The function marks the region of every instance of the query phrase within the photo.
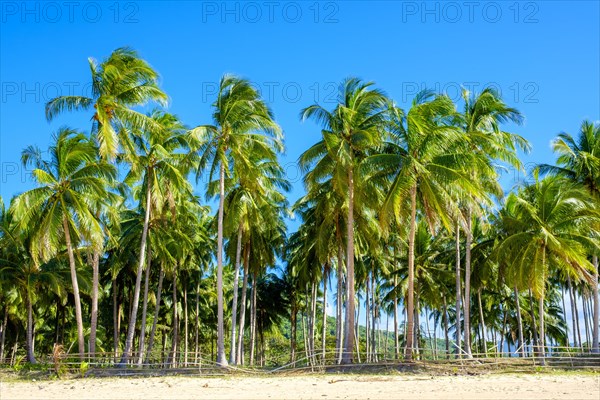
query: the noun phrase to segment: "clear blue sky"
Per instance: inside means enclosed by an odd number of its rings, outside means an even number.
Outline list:
[[[302,187],[295,162],[299,154],[319,138],[319,129],[313,124],[298,121],[299,110],[316,100],[329,105],[338,82],[351,75],[374,81],[401,105],[407,106],[414,93],[422,86],[445,91],[455,98],[460,84],[478,90],[491,83],[500,89],[507,102],[521,110],[527,118],[524,126],[510,128],[530,140],[534,149],[525,162],[553,162],[549,141],[560,131],[576,132],[582,119],[600,120],[600,51],[600,10],[598,1],[454,2],[388,1],[377,2],[357,1],[292,2],[282,1],[232,2],[108,2],[38,2],[2,1],[1,5],[0,66],[1,96],[0,127],[1,195],[6,199],[32,186],[18,162],[21,150],[32,143],[46,149],[52,132],[64,124],[89,131],[89,113],[67,113],[48,124],[44,117],[44,102],[58,94],[86,93],[89,75],[87,56],[101,60],[115,48],[126,45],[135,49],[161,74],[162,86],[171,98],[170,110],[190,126],[209,122],[215,84],[224,73],[236,73],[252,80],[262,89],[286,135],[287,153],[282,159],[294,184],[291,201],[301,195]],[[502,180],[507,190],[513,182],[512,175]]]

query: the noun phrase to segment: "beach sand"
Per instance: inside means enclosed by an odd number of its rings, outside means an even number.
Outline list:
[[[235,376],[220,378],[192,377],[96,378],[44,381],[0,381],[0,399],[193,399],[388,399],[587,399],[600,400],[600,375],[586,374],[547,374],[518,375],[514,374],[466,376],[411,375],[316,375],[259,377]]]

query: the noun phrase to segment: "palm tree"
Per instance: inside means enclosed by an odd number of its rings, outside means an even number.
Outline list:
[[[501,130],[500,125],[507,122],[522,124],[523,118],[519,111],[506,105],[496,90],[492,88],[486,88],[480,94],[475,94],[463,89],[462,96],[464,103],[463,112],[457,116],[456,122],[469,142],[468,146],[471,151],[481,152],[482,156],[486,156],[492,161],[503,161],[516,168],[522,169],[522,165],[516,154],[517,147],[528,152],[530,148],[528,142],[520,136]],[[465,230],[466,238],[465,253],[464,318],[464,344],[467,355],[471,356],[470,301],[471,256],[472,238],[472,217],[474,205],[478,203],[478,199],[466,197],[465,215],[466,223]],[[496,173],[487,177],[480,175],[484,171],[471,169],[471,179],[493,181],[496,177]]]
[[[18,292],[20,296],[25,302],[27,312],[26,323],[26,358],[28,363],[37,363],[34,353],[34,336],[33,332],[34,318],[34,311],[33,306],[37,299],[47,290],[51,290],[61,297],[65,296],[60,276],[49,271],[46,264],[39,266],[34,263],[29,252],[30,232],[20,230],[14,218],[13,212],[6,209],[0,196],[0,250],[0,278]],[[5,313],[9,312],[5,308]]]
[[[167,96],[158,86],[158,75],[146,61],[140,58],[134,50],[125,47],[114,50],[109,57],[99,64],[92,57],[88,59],[91,75],[91,97],[79,96],[61,96],[50,100],[46,105],[46,118],[50,121],[63,111],[88,110],[94,107],[92,133],[98,137],[100,154],[103,158],[112,159],[117,155],[119,142],[118,130],[115,125],[117,121],[133,129],[142,130],[156,130],[161,128],[152,119],[132,109],[132,107],[140,106],[152,101],[163,105],[167,104]]]
[[[230,358],[229,363],[236,364],[236,337],[238,302],[239,274],[244,235],[250,231],[250,224],[261,225],[266,224],[270,221],[265,221],[261,212],[261,207],[270,204],[275,207],[286,199],[277,189],[289,190],[290,186],[284,176],[284,172],[277,160],[277,156],[274,149],[264,148],[248,148],[243,158],[238,159],[234,167],[234,173],[230,180],[225,186],[229,188],[225,201],[224,229],[226,234],[230,239],[226,249],[230,259],[235,260],[233,290]]]
[[[454,125],[452,120],[455,115],[454,103],[446,96],[436,96],[430,91],[423,91],[416,96],[407,115],[397,107],[391,109],[391,120],[389,125],[391,140],[384,154],[371,156],[372,162],[379,169],[390,176],[392,182],[382,208],[382,223],[387,226],[391,223],[398,224],[404,211],[409,210],[408,265],[408,290],[406,303],[407,317],[407,326],[405,359],[413,358],[415,269],[415,238],[419,205],[423,216],[432,228],[438,222],[442,223],[447,230],[451,230],[450,218],[458,214],[453,198],[453,190],[459,189],[473,196],[480,191],[477,183],[470,180],[467,171],[474,169],[489,170],[490,166],[476,153],[465,151],[464,140]]]
[[[544,165],[540,166],[541,172],[552,172],[566,177],[585,186],[592,196],[596,205],[600,204],[600,157],[600,124],[583,120],[577,140],[567,133],[560,133],[553,143],[553,149],[558,155],[557,163],[559,166]],[[599,337],[600,321],[600,299],[598,291],[598,255],[596,252],[593,256],[593,263],[595,268],[594,279],[592,286],[594,302],[593,319],[593,338],[592,351],[596,353],[600,352]]]
[[[198,145],[196,151],[199,156],[197,178],[210,162],[209,178],[212,182],[215,171],[219,170],[219,197],[217,247],[217,292],[218,296],[217,357],[217,364],[224,366],[228,365],[224,348],[223,303],[223,228],[225,189],[225,179],[226,175],[230,176],[233,168],[238,160],[243,159],[247,148],[261,148],[265,149],[282,147],[280,142],[281,130],[274,120],[272,112],[249,81],[230,75],[226,75],[221,79],[217,98],[213,104],[213,119],[214,125],[201,125],[190,131],[190,136]]]
[[[176,116],[160,111],[155,111],[148,116],[162,129],[155,131],[134,131],[130,148],[125,152],[124,158],[131,163],[131,168],[124,181],[128,185],[141,181],[142,189],[140,193],[140,208],[143,203],[144,218],[132,305],[124,351],[121,361],[121,365],[127,363],[132,347],[137,317],[143,268],[146,261],[146,250],[150,219],[152,210],[160,210],[164,207],[170,207],[178,193],[191,193],[191,187],[182,170],[186,156],[183,152],[178,151],[187,149],[187,142],[184,134],[185,128]]]
[[[103,230],[91,207],[108,198],[107,183],[116,178],[116,171],[114,167],[96,159],[97,149],[94,143],[83,134],[68,128],[62,128],[54,137],[54,144],[49,148],[50,160],[42,159],[41,151],[36,147],[30,146],[22,152],[22,159],[24,166],[34,166],[33,175],[39,186],[16,197],[13,202],[15,217],[19,222],[19,229],[32,229],[30,248],[34,263],[38,264],[40,259],[45,262],[57,254],[62,244],[66,245],[70,267],[76,314],[78,337],[79,353],[82,358],[85,351],[81,305],[74,250],[79,243],[85,240],[94,249],[101,249],[103,241]]]
[[[590,251],[598,251],[599,245],[598,240],[592,236],[594,227],[600,220],[585,190],[577,185],[559,177],[553,176],[540,180],[535,174],[535,183],[525,187],[516,194],[508,195],[505,206],[505,224],[510,224],[511,232],[499,245],[497,249],[498,254],[504,254],[507,260],[509,280],[528,287],[538,298],[538,315],[539,321],[538,352],[542,358],[545,352],[544,344],[546,336],[544,321],[544,301],[547,290],[547,280],[558,271],[563,271],[577,280],[583,279],[591,283],[594,266],[586,259]]]
[[[354,275],[355,247],[354,228],[355,196],[358,182],[362,181],[359,175],[361,163],[367,154],[382,144],[384,136],[384,125],[387,99],[381,90],[372,88],[373,82],[365,83],[356,78],[348,78],[340,85],[337,105],[334,110],[329,111],[317,104],[305,108],[301,113],[302,120],[313,119],[322,126],[322,139],[301,155],[299,160],[301,168],[306,170],[313,169],[305,178],[305,183],[319,182],[331,176],[333,189],[345,198],[344,208],[347,208],[346,229],[346,267],[347,271],[345,332],[342,362],[351,364],[354,346],[355,290]]]

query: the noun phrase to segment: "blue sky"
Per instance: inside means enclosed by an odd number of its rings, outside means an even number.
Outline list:
[[[299,109],[317,101],[330,106],[336,86],[345,77],[354,76],[373,81],[401,105],[407,106],[418,89],[426,87],[444,91],[456,99],[461,85],[477,91],[490,83],[500,89],[506,101],[523,112],[527,120],[522,127],[507,127],[531,140],[534,151],[523,159],[527,162],[553,162],[549,141],[560,131],[576,132],[582,119],[600,120],[600,52],[599,3],[595,1],[491,2],[336,1],[310,2],[265,1],[249,2],[157,2],[1,2],[0,68],[1,96],[0,125],[1,194],[5,199],[32,186],[19,164],[20,150],[32,143],[46,149],[52,133],[64,124],[89,131],[89,115],[85,112],[66,114],[49,123],[44,119],[44,102],[58,94],[82,94],[89,90],[87,56],[102,59],[120,45],[135,48],[161,75],[162,86],[171,98],[169,109],[190,126],[209,122],[215,84],[224,73],[235,73],[253,80],[262,90],[285,132],[287,151],[282,160],[294,185],[292,201],[303,192],[295,162],[299,154],[319,138],[319,128],[310,122],[302,123],[298,120]],[[514,184],[512,172],[501,180],[507,190]]]
[[[253,80],[262,90],[285,133],[287,150],[282,159],[294,188],[289,198],[292,202],[302,194],[301,178],[295,162],[300,153],[319,139],[319,129],[312,122],[300,123],[298,116],[300,109],[317,101],[332,107],[332,94],[341,80],[350,75],[373,81],[405,108],[418,90],[426,87],[445,92],[456,99],[461,85],[476,91],[493,84],[508,102],[526,115],[525,125],[506,127],[530,140],[534,151],[523,158],[526,163],[554,162],[549,142],[560,131],[576,133],[583,119],[600,120],[600,9],[598,1],[484,1],[464,2],[380,1],[330,1],[168,2],[38,2],[2,1],[0,28],[0,194],[5,200],[33,186],[19,162],[21,149],[33,143],[45,150],[54,131],[65,125],[89,131],[89,113],[64,114],[49,124],[44,117],[44,102],[57,95],[86,94],[89,76],[87,57],[102,59],[117,47],[131,46],[161,74],[162,86],[171,99],[169,111],[175,113],[190,127],[209,122],[215,84],[224,73],[235,73]],[[507,191],[520,176],[508,172],[501,181]]]

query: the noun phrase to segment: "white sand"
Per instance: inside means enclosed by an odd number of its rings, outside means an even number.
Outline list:
[[[0,382],[0,399],[193,399],[387,399],[585,399],[600,400],[600,375],[585,374],[581,375],[503,375],[461,376],[395,375],[315,375],[295,376],[206,378],[200,377],[106,378],[28,382],[18,381]]]

